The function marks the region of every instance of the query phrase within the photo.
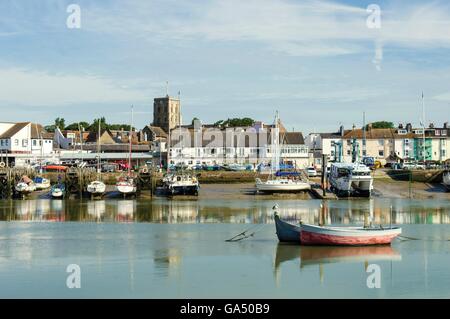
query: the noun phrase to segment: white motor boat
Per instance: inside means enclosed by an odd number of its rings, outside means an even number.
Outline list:
[[[37,177],[33,179],[33,181],[35,184],[36,190],[44,190],[50,188],[51,186],[50,180],[42,177]]]
[[[443,172],[443,185],[448,189],[446,190],[450,191],[450,170],[448,170]]]
[[[170,195],[193,195],[197,196],[199,189],[199,184],[198,179],[190,174],[181,173],[179,174],[169,174],[165,176],[164,181],[164,188],[166,192]]]
[[[87,191],[93,196],[101,196],[105,193],[106,189],[106,185],[102,182],[97,180],[90,183],[87,187]]]
[[[27,176],[23,176],[21,180],[16,184],[15,188],[16,192],[22,195],[26,195],[36,190],[36,186],[34,182],[29,178]]]
[[[357,196],[370,197],[373,189],[373,178],[370,169],[366,165],[359,163],[331,163],[331,171],[329,175],[329,179],[332,191],[336,193],[339,196]]]
[[[137,189],[135,182],[133,177],[129,176],[126,177],[122,178],[121,178],[116,185],[117,191],[124,195],[124,196],[129,195],[133,195],[136,193]]]
[[[52,198],[57,199],[61,199],[64,197],[65,193],[65,185],[63,184],[58,184],[53,186],[50,192]]]

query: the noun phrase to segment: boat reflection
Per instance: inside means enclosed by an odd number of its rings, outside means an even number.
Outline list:
[[[301,269],[307,266],[319,266],[322,273],[322,265],[333,263],[363,263],[366,268],[368,262],[379,261],[401,261],[401,254],[389,245],[375,246],[341,247],[337,246],[304,246],[279,243],[276,248],[274,265],[275,277],[278,283],[281,265],[285,262],[293,260],[299,259]],[[321,280],[323,275],[321,272]]]

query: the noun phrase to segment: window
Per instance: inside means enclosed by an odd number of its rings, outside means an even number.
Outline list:
[[[363,150],[362,152],[363,156],[366,156],[367,154],[366,150]]]
[[[409,146],[409,141],[410,143],[409,139],[405,139],[404,142],[405,146]]]
[[[446,150],[441,150],[441,157],[445,157],[446,155]]]
[[[14,141],[14,145],[17,146],[19,146],[19,139],[15,139]]]
[[[380,157],[383,157],[384,155],[384,151],[383,150],[379,150],[378,154],[379,154]]]
[[[347,140],[347,145],[350,146],[351,144],[351,140]]]
[[[407,130],[401,129],[402,130],[398,130],[398,134],[401,135],[406,135],[407,134]]]
[[[379,146],[384,146],[384,139],[379,139],[378,142]]]
[[[33,146],[36,146],[37,145],[37,141],[35,140],[32,141]]]
[[[1,142],[1,146],[4,146],[4,140],[1,140],[0,144]]]
[[[22,139],[22,145],[23,147],[27,147],[28,145],[28,140],[26,139]]]
[[[441,130],[441,135],[443,136],[447,136],[447,130]]]
[[[8,146],[9,146],[9,140],[5,140],[5,145]]]
[[[349,150],[347,150],[347,155],[351,155],[351,151]]]

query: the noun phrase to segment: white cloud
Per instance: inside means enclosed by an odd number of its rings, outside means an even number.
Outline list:
[[[50,74],[45,72],[15,68],[0,69],[0,103],[3,105],[13,104],[17,105],[40,106],[44,105],[49,106],[62,106],[78,103],[92,103],[123,102],[128,104],[132,102],[148,101],[149,96],[143,94],[141,90],[126,89],[106,79],[90,75],[80,75]]]
[[[286,53],[290,55],[309,56],[339,55],[357,53],[368,49],[367,41],[377,43],[376,53],[379,57],[382,45],[398,45],[404,47],[450,47],[450,14],[448,5],[442,5],[441,1],[428,4],[406,4],[396,7],[382,7],[381,29],[368,29],[366,23],[368,15],[366,8],[340,4],[335,2],[307,0],[299,2],[284,0],[214,0],[197,4],[188,1],[168,5],[174,7],[173,12],[164,10],[160,12],[154,2],[132,2],[113,9],[96,7],[89,10],[86,26],[90,31],[137,37],[151,41],[158,41],[162,39],[175,40],[189,40],[204,39],[212,41],[252,41],[264,44],[272,50]]]

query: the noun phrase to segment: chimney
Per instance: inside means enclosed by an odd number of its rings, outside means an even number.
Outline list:
[[[434,128],[434,123],[430,123],[429,126],[429,128]]]
[[[339,132],[341,136],[344,136],[344,130],[345,132],[344,127],[342,124],[339,129]]]
[[[446,129],[448,128],[448,122],[446,122],[443,124],[443,128]]]
[[[411,123],[407,123],[406,125],[406,129],[408,133],[411,133],[412,131],[412,127]]]
[[[398,127],[399,129],[403,129],[403,123],[399,123]]]

